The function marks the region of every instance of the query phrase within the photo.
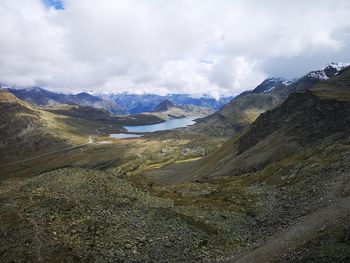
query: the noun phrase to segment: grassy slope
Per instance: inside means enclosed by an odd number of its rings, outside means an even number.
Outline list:
[[[60,131],[57,127],[54,117],[50,114],[42,111],[16,98],[11,94],[4,91],[0,91],[1,125],[0,131],[2,140],[1,149],[2,154],[1,159],[2,162],[15,160],[33,154],[37,154],[46,149],[54,150],[62,146],[67,146],[69,142],[68,138],[63,138],[59,135]]]
[[[145,115],[156,116],[162,119],[170,119],[188,117],[203,117],[213,113],[213,110],[208,108],[200,107],[201,106],[185,105],[187,106],[177,107],[171,107],[165,111],[161,111],[155,112],[157,111],[146,113],[145,114]]]
[[[338,75],[334,77],[329,80],[321,82],[315,85],[311,90],[312,92],[322,99],[327,99],[332,100],[332,99],[340,101],[345,101],[350,102],[350,94],[349,90],[350,86],[350,69],[345,69]]]
[[[59,112],[43,110],[18,99],[13,95],[8,92],[1,90],[0,93],[1,124],[0,131],[2,140],[1,147],[2,154],[0,160],[3,163],[19,160],[68,147],[74,145],[87,143],[89,135],[96,135],[99,129],[107,129],[112,132],[118,132],[123,130],[120,124],[114,124],[112,119],[95,118],[85,110],[87,117],[83,118],[73,113],[64,115]],[[92,109],[87,107],[83,107],[83,109]]]
[[[202,120],[190,129],[194,132],[205,133],[215,135],[225,136],[229,135],[231,136],[238,133],[254,121],[262,113],[279,105],[282,101],[281,97],[274,94],[247,94],[247,95],[234,99],[219,111],[202,119]]]
[[[71,117],[77,119],[83,120],[89,122],[96,122],[106,126],[107,125],[112,125],[122,130],[121,125],[141,125],[154,124],[164,122],[164,120],[156,116],[146,114],[128,115],[115,115],[108,112],[102,109],[95,109],[90,107],[72,106],[61,106],[59,107],[53,107],[46,109],[49,111],[57,115]]]

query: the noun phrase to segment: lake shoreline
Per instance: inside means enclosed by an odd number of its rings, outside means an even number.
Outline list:
[[[174,130],[180,128],[184,128],[192,125],[196,123],[196,120],[198,120],[198,116],[194,116],[192,117],[179,118],[168,120],[162,123],[154,124],[147,125],[123,126],[127,131],[123,133],[113,134],[108,135],[112,138],[119,139],[139,138],[151,133],[162,131]]]

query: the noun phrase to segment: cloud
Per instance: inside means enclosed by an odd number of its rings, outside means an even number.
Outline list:
[[[350,21],[348,17],[350,5],[347,0],[276,1],[272,0],[263,1],[195,0],[190,1],[180,0],[167,2],[158,0],[143,1],[137,0],[100,0],[97,6],[94,0],[65,0],[62,6],[61,1],[45,0],[0,0],[0,80],[9,84],[43,86],[53,90],[67,92],[91,91],[100,92],[174,93],[209,94],[215,97],[222,95],[232,95],[254,87],[266,77],[275,75],[292,78],[319,67],[330,61],[350,61]]]

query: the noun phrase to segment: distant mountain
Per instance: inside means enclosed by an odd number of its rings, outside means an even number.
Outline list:
[[[336,63],[332,63],[319,70],[313,71],[294,81],[289,81],[279,78],[271,78],[264,81],[253,90],[251,91],[246,91],[239,95],[217,112],[204,118],[189,129],[193,130],[191,131],[223,136],[231,136],[239,132],[253,122],[260,114],[272,109],[279,105],[288,98],[289,95],[296,92],[305,92],[318,82],[326,80],[338,74],[348,66],[348,64]]]
[[[252,93],[264,93],[272,91],[273,89],[293,83],[293,81],[287,80],[283,78],[269,78],[265,80],[252,91]]]
[[[222,107],[227,103],[233,99],[233,96],[227,97],[220,97],[219,99],[215,99],[209,96],[195,97],[191,97],[190,95],[184,94],[171,94],[165,97],[174,103],[174,104],[179,105],[191,105],[203,107],[208,108],[215,110],[219,110]]]
[[[171,108],[175,107],[174,102],[173,104],[170,100],[166,99],[164,100],[160,103],[158,104],[154,110],[156,112],[163,112],[169,110]]]
[[[278,87],[271,92],[274,92],[285,99],[292,93],[299,92],[304,92],[311,88],[315,84],[321,81],[326,80],[339,74],[341,71],[350,66],[350,64],[346,63],[336,63],[332,62],[319,70],[312,71],[308,73],[302,77],[298,79],[289,85]]]
[[[6,90],[10,92],[20,99],[38,106],[44,107],[65,104],[74,105],[87,106],[95,108],[101,108],[106,110],[112,113],[119,114],[125,113],[122,107],[112,101],[99,98],[84,92],[74,95],[55,93],[39,87],[23,88],[18,88],[6,87]]]
[[[142,94],[144,95],[134,94],[123,93],[119,94],[113,94],[109,95],[105,94],[95,95],[103,99],[112,100],[122,107],[130,114],[135,114],[145,112],[150,112],[154,111],[158,104],[167,99],[173,103],[180,106],[191,105],[203,107],[215,110],[219,110],[222,106],[229,102],[233,97],[223,97],[217,100],[213,98],[207,96],[199,97],[200,98],[193,97],[187,94],[171,94],[166,96],[162,96],[153,94]]]
[[[214,110],[210,108],[193,105],[189,104],[187,105],[181,105],[175,104],[171,101],[169,99],[165,99],[155,107],[154,111],[144,113],[145,115],[149,115],[156,116],[164,120],[181,118],[188,117],[194,117],[196,118],[208,116],[214,112]]]
[[[101,108],[115,114],[136,114],[155,111],[157,105],[166,100],[172,101],[175,105],[182,106],[197,106],[214,110],[219,110],[224,105],[230,101],[233,97],[223,97],[217,100],[208,96],[203,96],[198,98],[185,94],[171,94],[166,96],[162,96],[154,94],[143,94],[143,95],[123,93],[119,94],[96,94],[92,95],[85,92],[74,95],[57,93],[39,87],[21,88],[11,87],[4,85],[0,85],[1,87],[14,94],[17,98],[41,107],[55,106],[65,104],[72,105],[87,106],[95,108]]]
[[[313,71],[307,74],[308,77],[322,80],[326,80],[336,75],[345,68],[349,66],[350,66],[350,64],[348,63],[339,63],[331,62],[331,63],[327,65],[323,68],[319,70]]]

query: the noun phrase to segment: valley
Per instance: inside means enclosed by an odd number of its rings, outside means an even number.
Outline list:
[[[184,106],[162,100],[149,111],[132,115],[113,114],[105,109],[82,105],[59,104],[42,106],[25,102],[5,90],[0,91],[1,122],[0,197],[0,262],[7,262],[345,262],[350,259],[350,203],[350,69],[345,67],[339,69],[331,65],[291,82],[281,79],[268,79],[255,89],[241,94],[216,111],[196,105]],[[195,120],[175,129],[157,130],[132,130],[132,126],[162,125],[168,121],[179,121],[190,117]],[[142,132],[141,138],[112,139],[110,134]]]

